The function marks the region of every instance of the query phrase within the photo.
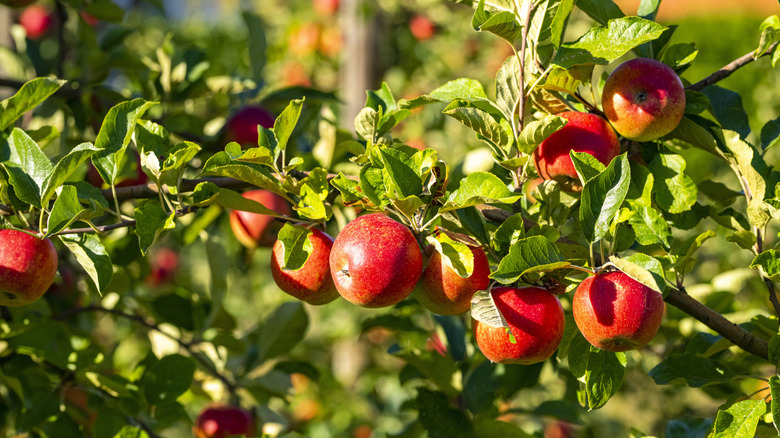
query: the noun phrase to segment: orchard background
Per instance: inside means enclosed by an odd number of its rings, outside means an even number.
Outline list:
[[[777,144],[780,137],[779,4],[771,0],[702,2],[525,1],[297,0],[283,1],[39,0],[50,23],[38,34],[19,23],[26,7],[0,7],[0,225],[50,236],[59,254],[58,277],[43,298],[28,306],[0,308],[0,429],[5,437],[187,437],[201,409],[215,402],[250,409],[261,435],[288,437],[430,437],[777,436],[780,419],[778,363],[778,226],[780,199]],[[535,365],[500,365],[486,360],[474,343],[471,315],[441,316],[424,309],[412,296],[394,306],[366,310],[341,299],[316,307],[281,292],[270,275],[271,248],[246,249],[230,229],[229,210],[268,211],[237,194],[258,187],[284,195],[294,210],[276,223],[316,224],[333,236],[364,211],[383,210],[413,226],[422,243],[437,227],[460,234],[488,249],[494,279],[502,283],[556,287],[567,317],[564,338],[554,357]],[[641,143],[622,140],[623,155],[587,187],[591,203],[551,182],[523,191],[537,176],[529,153],[561,124],[559,118],[542,116],[566,109],[600,112],[600,92],[607,74],[623,60],[640,56],[657,58],[676,69],[688,90],[685,117],[676,130],[659,140]],[[667,305],[662,327],[648,347],[623,353],[600,352],[580,337],[571,315],[571,296],[588,271],[609,261],[663,292]],[[226,122],[247,105],[260,105],[279,119],[251,149],[232,144]],[[107,183],[98,189],[86,182],[91,163],[96,163]],[[464,245],[441,236],[439,242],[462,256]],[[586,209],[599,216],[595,225],[581,220]],[[135,150],[148,182],[139,183]],[[291,258],[305,258],[305,251],[290,247]],[[610,204],[610,191],[626,191]],[[496,310],[482,300],[477,311]]]

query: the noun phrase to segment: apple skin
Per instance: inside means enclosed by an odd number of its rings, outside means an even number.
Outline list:
[[[47,35],[52,28],[54,23],[54,19],[49,9],[39,5],[31,5],[23,10],[19,18],[19,22],[25,30],[27,37],[33,40],[37,40]]]
[[[686,103],[684,87],[679,77],[673,69],[662,62],[647,58],[634,58],[620,64],[608,77],[605,83],[602,95],[602,104],[605,115],[617,132],[625,138],[636,141],[649,141],[662,137],[676,128],[683,116]]]
[[[435,313],[443,315],[456,315],[464,313],[470,309],[472,296],[478,291],[488,289],[490,281],[488,277],[490,269],[485,251],[478,247],[470,247],[474,260],[474,265],[472,275],[466,278],[460,277],[456,271],[445,263],[439,251],[434,250],[422,274],[419,286],[413,292],[416,299],[427,309]]]
[[[313,7],[315,11],[318,15],[323,16],[330,16],[334,14],[339,8],[340,0],[313,0]]]
[[[283,261],[284,254],[282,242],[277,240],[272,249],[271,264],[271,273],[277,285],[285,292],[294,297],[313,305],[320,305],[329,303],[339,297],[330,272],[329,260],[333,241],[332,237],[317,229],[311,229],[312,233],[308,238],[312,245],[312,251],[308,259],[299,270],[285,270],[281,268]]]
[[[622,272],[602,273],[586,278],[577,288],[572,301],[572,309],[575,322],[580,331],[591,344],[606,351],[619,352],[641,348],[648,344],[660,327],[665,309],[662,294],[644,285]]]
[[[549,358],[556,350],[562,338],[564,329],[564,313],[558,298],[547,289],[536,287],[515,288],[511,287],[493,287],[492,292],[494,302],[506,320],[516,343],[511,343],[509,335],[503,327],[492,327],[474,319],[474,329],[476,341],[481,352],[492,362],[508,364],[531,364],[541,362]]]
[[[56,275],[58,264],[58,257],[53,243],[48,239],[42,239],[17,230],[3,229],[0,232],[0,306],[8,306],[15,307],[29,304],[37,300],[49,289]]]
[[[177,251],[168,247],[161,247],[150,253],[149,259],[151,270],[146,282],[152,286],[159,286],[172,283],[179,266],[179,256]]]
[[[207,407],[199,414],[193,427],[193,432],[196,438],[226,438],[238,435],[241,436],[253,436],[256,430],[252,416],[250,412],[239,407],[215,404]]]
[[[409,296],[421,276],[423,263],[421,251],[415,237],[406,226],[381,213],[375,213],[358,217],[346,225],[335,239],[330,256],[330,269],[335,285],[341,296],[351,303],[368,308],[386,307],[397,303]]]
[[[567,111],[556,115],[568,120],[567,125],[549,136],[534,150],[533,157],[537,172],[542,179],[549,180],[558,180],[566,190],[581,191],[581,185],[569,153],[571,150],[589,153],[604,165],[608,165],[612,159],[620,154],[620,145],[617,135],[606,119],[593,114],[574,111]]]
[[[272,247],[276,240],[278,231],[281,226],[276,226],[274,217],[267,215],[233,209],[229,214],[229,219],[232,231],[240,243],[248,248],[265,247]],[[246,198],[253,200],[282,215],[292,215],[291,207],[284,198],[272,192],[260,189],[247,191],[241,194]]]
[[[409,27],[412,34],[417,41],[424,41],[430,39],[435,35],[436,29],[432,21],[427,17],[423,15],[415,15],[409,22]]]
[[[234,141],[238,143],[243,147],[257,147],[258,143],[258,125],[270,130],[274,126],[275,119],[274,115],[268,110],[260,106],[250,105],[242,108],[233,115],[228,121],[225,126],[225,136],[226,142],[230,142]]]

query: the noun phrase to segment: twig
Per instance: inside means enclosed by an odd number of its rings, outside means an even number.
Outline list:
[[[698,82],[691,85],[685,88],[690,90],[699,91],[708,86],[716,83],[728,77],[738,69],[754,61],[753,55],[753,51],[750,52],[735,60]],[[759,57],[765,56],[771,53],[776,47],[778,43],[775,43],[761,55]]]

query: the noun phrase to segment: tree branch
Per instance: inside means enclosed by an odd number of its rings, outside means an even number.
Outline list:
[[[728,77],[738,69],[756,60],[753,56],[753,52],[752,51],[735,60],[698,82],[685,88],[690,90],[699,91],[708,86],[716,83]],[[771,53],[776,48],[777,44],[777,42],[759,56],[760,58]]]

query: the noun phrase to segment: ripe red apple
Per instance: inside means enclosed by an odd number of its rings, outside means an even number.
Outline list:
[[[511,287],[494,287],[492,291],[494,302],[504,317],[516,342],[512,343],[509,335],[504,327],[496,327],[474,320],[475,337],[479,348],[488,359],[494,362],[512,364],[531,364],[544,361],[555,352],[563,336],[564,324],[564,313],[558,298],[547,289],[536,287],[515,288]]]
[[[422,271],[422,256],[416,238],[406,226],[383,214],[376,213],[361,216],[347,224],[336,238],[330,254],[330,269],[335,285],[342,297],[356,305],[373,308],[389,306],[398,303],[410,294],[420,278]]]
[[[571,150],[589,153],[604,165],[608,165],[612,159],[620,154],[620,145],[616,134],[606,119],[593,114],[573,111],[556,114],[569,122],[564,127],[547,137],[536,149],[533,154],[534,161],[538,174],[545,180],[558,180],[567,190],[581,190],[581,186],[569,153]]]
[[[455,315],[464,313],[470,309],[472,296],[478,291],[488,289],[490,281],[488,277],[490,269],[487,257],[484,251],[478,247],[470,247],[474,260],[473,272],[471,276],[464,278],[460,277],[456,271],[445,263],[439,251],[434,250],[425,269],[422,274],[420,284],[414,291],[415,298],[426,308],[435,313],[443,315]]]
[[[147,283],[153,286],[157,286],[172,283],[179,266],[179,257],[178,252],[171,248],[167,247],[160,247],[152,251],[149,255],[149,260],[151,271],[147,279]]]
[[[56,275],[58,264],[58,257],[53,244],[49,239],[42,239],[18,230],[8,229],[1,229],[0,234],[0,305],[14,307],[29,304],[37,300],[48,290]]]
[[[339,6],[339,0],[313,0],[313,7],[317,14],[321,16],[330,16],[334,14],[338,10]]]
[[[263,247],[271,247],[274,243],[280,226],[275,225],[274,217],[267,215],[238,210],[232,210],[229,214],[229,219],[232,230],[239,242],[248,248]],[[291,208],[285,199],[275,193],[260,189],[244,192],[243,197],[253,200],[282,215],[291,215]]]
[[[299,270],[288,270],[282,269],[284,254],[282,242],[278,239],[272,248],[271,265],[271,273],[277,285],[285,292],[294,297],[313,305],[319,305],[328,303],[339,297],[330,272],[329,261],[333,240],[329,235],[317,229],[312,229],[312,233],[308,239],[313,248],[309,258]]]
[[[427,17],[423,15],[416,15],[409,21],[409,27],[412,34],[418,41],[422,41],[427,40],[433,37],[436,31],[434,23]]]
[[[212,405],[207,407],[199,414],[193,427],[193,432],[197,438],[226,438],[234,436],[254,436],[256,430],[253,419],[252,414],[248,411],[239,407],[223,405]]]
[[[275,119],[274,115],[268,110],[260,106],[250,105],[242,108],[233,115],[228,121],[225,126],[225,134],[226,142],[234,141],[245,147],[257,147],[258,143],[258,125],[270,130],[274,126]]]
[[[578,286],[573,298],[572,307],[575,322],[580,331],[591,344],[606,351],[618,352],[641,348],[650,342],[660,327],[665,308],[662,294],[635,280],[623,272],[616,272],[601,273],[587,278]]]
[[[319,23],[310,22],[306,22],[292,30],[288,37],[288,50],[293,54],[297,56],[304,56],[310,54],[316,50],[320,36],[321,31]]]
[[[637,141],[649,141],[662,137],[676,128],[683,116],[686,103],[684,88],[680,78],[672,68],[661,62],[648,58],[635,58],[622,63],[607,77],[602,94],[602,104],[605,115],[617,132],[626,138]]]
[[[35,40],[39,39],[46,35],[52,28],[54,23],[54,19],[50,10],[45,7],[38,5],[31,5],[23,10],[19,18],[19,22],[25,30],[28,38]]]

